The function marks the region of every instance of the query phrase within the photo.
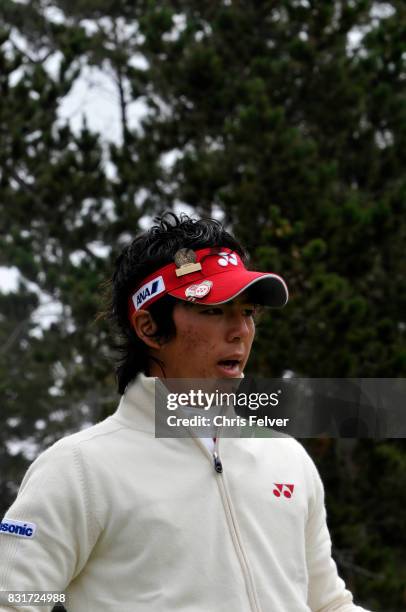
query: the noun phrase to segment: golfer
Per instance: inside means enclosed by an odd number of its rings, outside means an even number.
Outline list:
[[[118,258],[112,280],[110,315],[122,342],[116,372],[121,401],[116,412],[102,422],[63,439],[41,454],[27,470],[16,500],[2,520],[0,535],[0,591],[64,592],[68,612],[361,612],[339,576],[331,554],[331,542],[327,526],[322,483],[314,464],[302,446],[292,438],[155,438],[155,381],[170,378],[242,378],[255,336],[255,312],[257,305],[282,308],[289,298],[286,284],[278,274],[253,271],[246,268],[247,256],[241,245],[215,219],[196,220],[166,212],[148,232],[138,235]],[[24,611],[51,610],[52,605],[25,605]],[[19,605],[11,603],[0,610],[19,610]]]

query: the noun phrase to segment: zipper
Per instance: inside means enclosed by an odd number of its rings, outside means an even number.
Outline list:
[[[216,451],[213,451],[214,468],[217,473],[221,473],[223,472],[223,468],[222,463]]]
[[[232,507],[230,498],[226,486],[223,473],[223,464],[219,455],[219,437],[216,437],[214,449],[211,454],[215,471],[220,476],[216,478],[225,511],[226,518],[230,531],[231,535],[241,567],[245,581],[249,601],[253,612],[262,612],[258,602],[253,579],[249,569],[248,561],[240,538],[235,516]],[[210,452],[205,445],[199,438],[194,437],[194,439],[207,456]]]

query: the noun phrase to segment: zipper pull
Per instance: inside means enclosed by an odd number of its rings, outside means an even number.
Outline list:
[[[214,465],[215,471],[218,473],[222,473],[223,471],[223,467],[220,459],[216,451],[213,452]]]

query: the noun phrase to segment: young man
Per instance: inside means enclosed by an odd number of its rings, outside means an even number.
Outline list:
[[[255,334],[254,313],[256,303],[279,308],[288,300],[286,284],[278,275],[246,270],[246,255],[240,244],[215,221],[193,219],[166,214],[149,231],[137,237],[118,259],[112,283],[111,315],[121,338],[121,358],[117,366],[118,390],[123,396],[117,411],[105,421],[56,443],[35,461],[26,474],[16,500],[5,516],[0,537],[0,590],[66,590],[68,611],[77,612],[327,612],[361,611],[337,574],[326,524],[322,485],[317,470],[302,446],[291,438],[202,440],[192,437],[177,439],[154,437],[154,396],[156,379],[177,378],[242,378]],[[275,483],[295,483],[293,496],[278,496],[274,494]]]

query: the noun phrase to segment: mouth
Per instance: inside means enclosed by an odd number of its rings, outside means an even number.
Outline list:
[[[220,360],[217,364],[217,369],[221,374],[221,378],[232,377],[240,377],[241,374],[242,360],[232,359],[227,359],[225,360]]]

